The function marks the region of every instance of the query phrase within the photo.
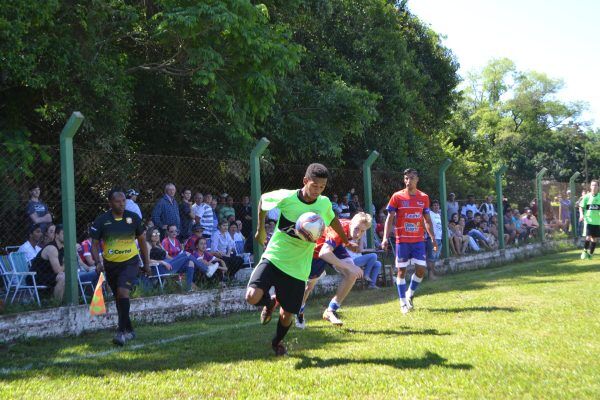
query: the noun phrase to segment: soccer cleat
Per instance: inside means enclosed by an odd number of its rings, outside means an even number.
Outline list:
[[[583,260],[587,259],[588,258],[587,255],[588,254],[586,250],[584,250],[581,254],[580,259]]]
[[[272,307],[264,306],[262,311],[261,312],[260,320],[261,324],[265,325],[269,323],[270,322],[272,318],[272,314],[278,303],[275,297],[273,296],[271,297],[272,303]]]
[[[272,348],[275,353],[275,356],[280,357],[278,356],[283,356],[287,355],[287,350],[285,346],[283,345],[283,341],[278,342],[280,343],[274,344],[272,342]]]
[[[330,310],[331,309],[326,309],[323,314],[323,319],[328,321],[334,325],[337,326],[342,326],[343,322],[339,317],[336,311]]]
[[[413,302],[414,294],[410,295],[407,292],[406,299],[406,305],[409,310],[413,309]]]
[[[296,327],[300,329],[305,329],[306,327],[306,321],[303,313],[300,313],[296,315],[295,322]]]
[[[136,338],[136,335],[134,331],[124,332],[124,336],[126,340],[127,341],[128,341],[132,340]]]
[[[401,306],[401,310],[402,314],[408,314],[410,310],[406,304],[402,303]]]
[[[211,264],[207,267],[208,271],[206,272],[206,276],[209,278],[211,278],[214,274],[218,268],[218,266],[215,262],[215,264]]]
[[[126,338],[125,333],[121,332],[117,332],[113,338],[112,343],[119,346],[124,346],[124,343],[125,345],[127,339]]]

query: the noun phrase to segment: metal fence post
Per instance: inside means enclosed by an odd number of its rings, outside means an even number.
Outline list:
[[[545,239],[545,232],[544,221],[543,206],[542,183],[542,179],[543,175],[547,172],[547,168],[543,167],[537,174],[535,184],[536,182],[536,189],[538,212],[538,226],[539,224],[538,230],[540,238],[540,242],[544,243]]]
[[[65,294],[64,303],[72,305],[79,303],[77,271],[76,234],[75,194],[74,173],[73,148],[73,138],[83,121],[84,117],[80,112],[73,112],[62,131],[60,135],[61,188],[61,196],[64,239],[65,290]]]
[[[372,185],[371,166],[376,160],[379,156],[379,153],[374,149],[370,154],[368,158],[363,162],[363,172],[364,194],[364,211],[369,214],[371,214],[372,196]],[[373,241],[373,231],[375,223],[375,218],[373,218],[373,223],[371,227],[367,232],[367,248],[373,248],[374,244]]]
[[[442,257],[445,259],[449,258],[450,253],[449,250],[448,226],[447,203],[446,173],[446,171],[453,161],[447,158],[441,165],[439,169],[439,188],[441,213],[442,225]]]
[[[574,242],[577,245],[578,237],[578,224],[576,204],[577,199],[576,194],[576,187],[575,182],[581,174],[579,172],[575,172],[571,177],[569,181],[569,188],[571,193],[570,196],[570,206],[571,228],[573,234]]]
[[[252,235],[254,235],[257,229],[259,216],[259,209],[258,209],[261,193],[260,170],[260,157],[270,143],[270,141],[264,137],[261,138],[252,151],[250,157],[251,192],[252,212]],[[255,262],[258,262],[263,252],[263,246],[254,240],[253,243],[253,255]]]
[[[504,165],[502,165],[495,174],[496,188],[497,203],[498,227],[498,233],[499,249],[503,250],[505,249],[504,232],[504,219],[503,196],[502,177],[508,168]]]

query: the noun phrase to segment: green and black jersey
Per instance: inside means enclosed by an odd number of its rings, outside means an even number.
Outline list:
[[[581,203],[581,208],[583,209],[583,213],[584,219],[587,224],[596,225],[600,225],[600,191],[595,196],[590,191],[583,199]]]
[[[139,251],[136,242],[136,238],[143,233],[144,229],[142,221],[138,215],[130,211],[125,210],[122,218],[116,219],[113,215],[111,209],[96,218],[90,230],[91,238],[102,241],[102,247],[103,257],[106,261],[115,262],[124,262],[138,255]]]

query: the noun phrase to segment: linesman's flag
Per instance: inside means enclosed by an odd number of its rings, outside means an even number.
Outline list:
[[[90,304],[90,315],[93,316],[99,315],[106,314],[106,308],[102,288],[105,281],[105,277],[104,273],[101,273],[97,284],[94,293],[93,297]]]

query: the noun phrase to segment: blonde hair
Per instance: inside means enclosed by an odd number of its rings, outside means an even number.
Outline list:
[[[372,224],[372,217],[371,215],[364,212],[357,212],[352,219],[353,224],[363,224],[367,226],[367,229],[371,228]]]

